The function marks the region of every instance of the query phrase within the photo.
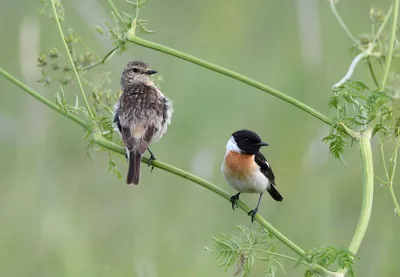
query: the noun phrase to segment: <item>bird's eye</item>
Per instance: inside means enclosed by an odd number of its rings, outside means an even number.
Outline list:
[[[246,137],[245,142],[249,142],[249,138],[248,140]]]
[[[133,73],[134,71],[135,73],[139,72],[139,69],[136,67],[134,67],[133,69]]]

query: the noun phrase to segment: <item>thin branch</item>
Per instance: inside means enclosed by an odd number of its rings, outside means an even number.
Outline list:
[[[73,115],[64,113],[58,106],[47,99],[18,80],[13,76],[1,68],[0,69],[0,74],[37,99],[54,110],[67,117],[82,126],[88,131],[93,133],[93,140],[99,145],[107,149],[125,156],[125,148],[105,139],[98,131],[94,131],[91,126],[87,124],[81,119]],[[181,177],[187,179],[208,189],[229,201],[231,196],[225,191],[211,183],[194,175],[183,170],[157,160],[151,162],[153,166]],[[281,233],[268,222],[258,214],[257,214],[254,219],[258,222],[279,240],[288,247],[300,256],[302,256],[306,253],[298,246]],[[245,212],[248,212],[252,209],[241,201],[237,201],[237,205]],[[147,164],[148,158],[146,157],[142,157],[142,162]]]
[[[396,214],[400,219],[400,207],[397,200],[396,196],[393,189],[393,186],[390,186],[389,189],[392,199],[393,202],[395,206],[395,210]]]
[[[378,30],[378,31],[375,36],[373,40],[373,43],[375,43],[379,38],[387,23],[392,13],[393,7],[393,5],[391,5],[389,10],[383,22]]]
[[[78,69],[82,71],[91,69],[97,66],[105,63],[108,59],[112,57],[112,56],[118,48],[119,50],[120,45],[113,47],[106,55],[105,55],[103,59],[98,62],[95,63],[91,65],[87,66],[83,68],[80,68]]]
[[[121,15],[113,3],[113,1],[111,0],[107,0],[108,3],[112,10],[112,11],[116,17],[120,22],[124,27],[125,25],[125,23]]]
[[[231,196],[225,191],[211,183],[194,175],[183,170],[172,166],[162,162],[158,160],[154,160],[151,165],[173,174],[189,180],[204,187],[205,188],[210,190],[229,201]],[[276,229],[268,222],[263,218],[260,215],[256,214],[255,219],[257,221],[264,227],[269,231],[279,240],[299,255],[302,256],[306,253],[301,248],[291,241]],[[94,139],[96,143],[105,148],[125,156],[125,150],[122,146],[116,145],[116,144],[105,139],[98,133],[94,134]],[[247,213],[252,209],[240,201],[237,201],[237,205],[244,211]],[[144,163],[148,163],[148,158],[143,156],[142,161]]]
[[[387,80],[390,69],[393,54],[396,35],[397,23],[398,19],[399,5],[400,0],[395,0],[394,3],[393,17],[392,21],[390,37],[389,42],[389,48],[387,56],[386,54],[386,59],[384,68],[384,72],[381,79],[381,89],[384,89],[386,85]]]
[[[379,84],[374,71],[370,60],[371,59],[367,58],[367,61],[370,73],[371,73],[371,76],[376,86],[379,87]]]
[[[70,113],[66,113],[56,104],[42,96],[38,93],[24,84],[24,83],[20,81],[6,71],[4,69],[0,68],[0,75],[2,75],[7,79],[25,91],[32,96],[52,109],[65,116],[83,127],[90,132],[92,131],[92,126],[80,118]]]
[[[162,162],[158,160],[153,160],[151,164],[153,166],[181,177],[199,185],[215,193],[229,201],[231,196],[225,191],[211,183],[205,180],[183,170],[178,168]],[[265,228],[274,236],[280,241],[297,254],[301,257],[305,255],[305,251],[303,250],[293,242],[291,241],[257,213],[255,219],[259,224]],[[99,132],[94,135],[94,141],[99,145],[107,149],[125,156],[125,149],[121,146],[117,145],[114,143],[103,138]],[[335,273],[315,263],[310,264],[310,266],[322,276],[336,276]],[[238,207],[242,209],[246,214],[252,209],[241,201],[239,199],[236,203]],[[147,164],[149,159],[146,157],[142,157],[142,162]]]
[[[326,116],[298,100],[283,93],[262,83],[249,78],[245,76],[225,68],[200,59],[196,57],[182,52],[168,47],[163,45],[152,42],[141,38],[135,35],[131,28],[131,30],[127,32],[127,36],[128,40],[136,44],[161,52],[168,54],[195,64],[219,73],[227,76],[261,90],[297,107],[322,121],[323,122],[329,125],[332,125],[332,122],[330,118]]]
[[[384,167],[386,178],[388,181],[389,179],[389,174],[387,169],[385,156],[384,151],[384,145],[382,139],[380,142],[380,148],[382,159],[382,160]]]
[[[362,59],[367,57],[371,55],[371,52],[373,48],[373,44],[370,44],[367,50],[364,51],[360,53],[355,57],[351,63],[347,72],[345,76],[338,82],[332,86],[332,89],[336,89],[338,88],[351,78],[357,65]]]
[[[336,5],[335,0],[329,0],[332,11],[337,20],[342,28],[351,39],[354,43],[358,44],[357,40],[356,39],[352,34],[348,28],[347,27],[343,20],[338,13],[336,9]]]
[[[394,152],[391,159],[391,165],[390,172],[391,170],[390,178],[388,181],[389,186],[389,190],[394,204],[396,213],[399,218],[400,216],[400,207],[397,200],[393,187],[395,171],[396,171],[397,163],[398,150],[400,146],[400,139],[398,139],[398,140],[395,147]]]
[[[81,81],[74,62],[70,53],[66,42],[57,12],[55,5],[54,0],[51,0],[51,2],[53,10],[55,20],[59,30],[60,35],[62,39],[64,45],[71,64],[78,82],[82,96],[89,114],[90,118],[94,118],[89,104],[86,97]]]
[[[297,258],[282,254],[275,252],[271,252],[266,250],[260,249],[256,249],[250,248],[252,249],[248,249],[244,248],[246,249],[242,249],[240,250],[247,251],[252,251],[262,253],[268,255],[270,255],[283,258],[297,262],[300,260]],[[299,262],[307,266],[310,266],[310,264],[304,261],[301,261]]]

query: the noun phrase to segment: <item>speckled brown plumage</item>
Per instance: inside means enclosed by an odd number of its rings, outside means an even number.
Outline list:
[[[172,105],[168,98],[156,87],[149,77],[150,74],[154,74],[156,71],[150,69],[148,65],[142,62],[137,61],[128,63],[124,70],[121,79],[121,88],[123,92],[116,106],[114,118],[114,122],[122,135],[122,139],[129,155],[129,164],[127,183],[137,184],[139,182],[140,164],[140,158],[152,142],[159,140],[166,131],[171,121],[172,109]]]

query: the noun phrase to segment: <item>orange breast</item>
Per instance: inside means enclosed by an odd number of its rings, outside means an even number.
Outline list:
[[[243,177],[254,172],[256,169],[257,171],[257,165],[254,160],[254,155],[246,155],[242,154],[232,151],[231,151],[226,155],[225,160],[225,164],[224,169],[225,173],[231,176],[239,177]]]

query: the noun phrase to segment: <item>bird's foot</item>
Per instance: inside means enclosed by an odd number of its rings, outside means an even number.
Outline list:
[[[255,219],[255,215],[257,214],[258,210],[258,208],[256,208],[254,209],[249,212],[248,213],[249,216],[251,216],[251,222],[253,223]]]
[[[230,198],[230,201],[232,205],[232,209],[234,210],[236,210],[234,209],[238,207],[236,203],[237,199],[238,201],[239,199],[240,192],[234,195]]]
[[[150,157],[147,163],[148,168],[149,167],[151,166],[150,174],[153,170],[154,168],[155,167],[150,164],[155,160],[156,160],[156,159],[155,155],[151,152],[149,148],[148,147],[149,154],[150,152]]]

